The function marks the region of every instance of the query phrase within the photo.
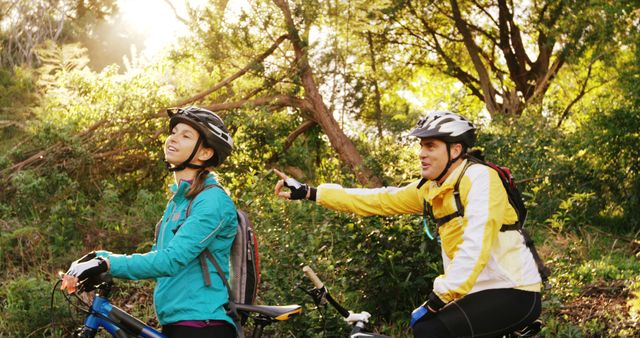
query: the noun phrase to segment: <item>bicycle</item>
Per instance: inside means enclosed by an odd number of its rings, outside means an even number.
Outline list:
[[[371,316],[371,314],[365,311],[358,313],[354,313],[347,310],[333,298],[324,284],[309,266],[304,266],[303,269],[304,274],[311,280],[315,287],[314,289],[304,291],[312,297],[317,307],[327,303],[331,304],[344,318],[352,327],[351,332],[348,337],[351,338],[367,337],[374,338],[392,338],[389,336],[373,333],[366,328],[366,324]]]
[[[377,338],[391,338],[389,336],[372,333],[366,329],[366,324],[371,315],[367,312],[354,313],[347,310],[336,301],[331,295],[323,282],[318,277],[312,269],[308,266],[303,266],[303,273],[311,280],[316,288],[309,290],[303,290],[312,297],[317,307],[327,303],[331,304],[345,319],[352,326],[352,330],[348,338],[364,337]],[[514,338],[535,337],[541,330],[543,326],[542,321],[537,320],[521,329],[503,336],[503,338]]]
[[[113,337],[122,338],[136,337],[151,338],[167,338],[165,335],[114,305],[110,304],[109,297],[114,285],[112,277],[109,273],[103,273],[96,278],[79,283],[76,291],[72,294],[85,308],[79,306],[73,303],[71,296],[62,291],[65,298],[70,304],[86,314],[83,325],[74,332],[74,337],[85,338],[94,338],[102,327]],[[246,304],[234,304],[238,313],[243,319],[243,324],[248,318],[252,319],[254,328],[252,338],[260,338],[265,327],[277,321],[285,321],[302,312],[302,306],[296,304],[283,306],[254,305]],[[95,290],[95,296],[90,304],[86,303],[78,294]]]

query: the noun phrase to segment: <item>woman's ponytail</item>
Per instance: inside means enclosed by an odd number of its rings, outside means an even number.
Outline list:
[[[209,172],[207,169],[202,169],[200,170],[199,170],[191,186],[185,196],[188,198],[193,198],[205,189],[205,181]]]

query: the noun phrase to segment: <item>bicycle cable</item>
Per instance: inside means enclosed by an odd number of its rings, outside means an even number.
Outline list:
[[[314,289],[308,290],[302,287],[300,283],[299,282],[296,286],[296,287],[301,290],[312,298],[320,316],[322,323],[323,332],[322,337],[326,337],[327,333],[327,323],[326,312],[327,304],[322,304],[322,302],[318,300],[317,302],[316,297],[313,293]]]
[[[72,305],[78,312],[90,313],[89,311],[78,306],[73,302],[70,296],[63,291],[61,291],[67,303],[68,308],[68,312],[74,323],[74,326],[76,326],[75,319],[71,310]],[[52,289],[50,300],[50,318],[51,328],[55,327],[54,322],[54,305],[55,293],[62,280],[58,280],[55,284]],[[87,304],[74,293],[75,297],[86,306]]]
[[[58,281],[54,286],[51,293],[50,302],[50,323],[52,328],[54,328],[54,319],[53,308],[55,292],[58,286],[58,285],[63,281],[59,280]]]

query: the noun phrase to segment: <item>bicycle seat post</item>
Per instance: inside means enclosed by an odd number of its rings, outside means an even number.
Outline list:
[[[273,321],[269,318],[261,315],[258,316],[253,319],[255,325],[253,333],[253,338],[259,338],[261,337],[265,327],[271,324],[272,322]]]

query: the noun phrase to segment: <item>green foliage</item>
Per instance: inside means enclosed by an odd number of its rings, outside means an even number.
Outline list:
[[[50,307],[50,297],[53,286],[48,279],[41,276],[33,276],[25,275],[3,282],[0,286],[0,310],[4,314],[0,319],[0,332],[20,337],[35,336],[41,337],[54,336],[61,336],[64,331],[59,328],[71,324],[67,308],[61,304],[55,304],[53,308]],[[52,320],[57,326],[51,326]]]
[[[578,227],[583,224],[585,224],[588,219],[583,205],[589,202],[588,201],[594,197],[595,193],[574,193],[567,199],[561,202],[557,210],[546,222],[554,229],[560,231],[564,230],[568,226]]]

